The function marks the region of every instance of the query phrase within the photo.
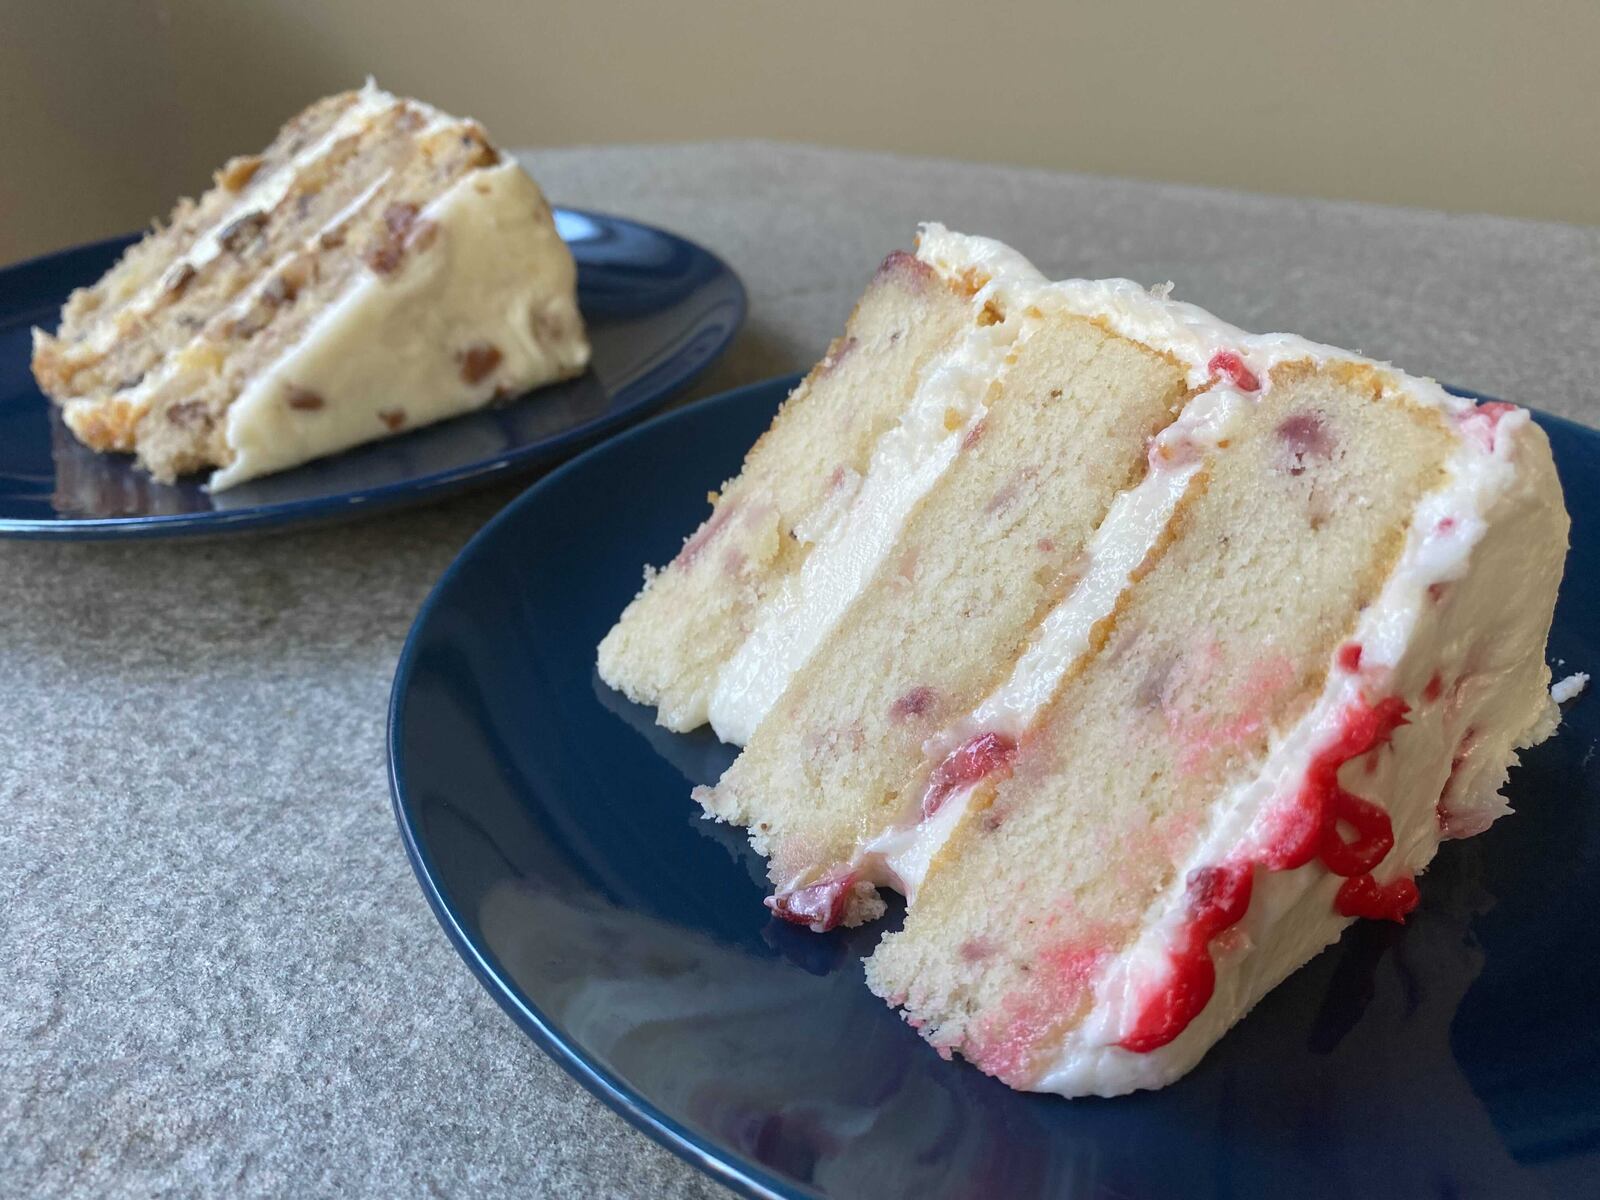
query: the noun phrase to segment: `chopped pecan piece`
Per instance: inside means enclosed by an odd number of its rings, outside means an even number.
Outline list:
[[[259,154],[232,157],[215,176],[215,182],[229,191],[237,193],[250,183],[265,161]]]
[[[460,137],[461,145],[471,152],[468,159],[469,164],[476,167],[486,167],[496,165],[501,161],[501,157],[496,149],[488,143],[486,132],[475,122],[471,122]]]
[[[476,384],[492,373],[502,360],[502,354],[498,348],[491,343],[483,342],[472,345],[457,354],[462,379],[470,384]]]
[[[397,271],[402,259],[401,247],[390,241],[385,241],[373,249],[368,255],[366,260],[370,268],[379,275],[387,275]]]
[[[190,400],[173,404],[166,411],[166,419],[172,425],[184,428],[190,428],[202,423],[206,417],[207,405],[203,400]]]
[[[396,202],[386,208],[383,215],[386,233],[367,255],[367,264],[379,275],[391,274],[399,268],[403,258],[403,250],[418,213],[418,206],[412,203]]]
[[[403,239],[416,219],[419,211],[417,204],[407,202],[395,202],[386,207],[383,218],[385,225],[391,237],[397,240]]]
[[[298,291],[282,274],[272,278],[263,288],[261,295],[262,301],[271,307],[277,307],[292,300]]]
[[[224,250],[236,255],[257,238],[269,219],[265,213],[257,211],[246,214],[231,222],[218,233],[217,240]]]
[[[247,313],[240,317],[227,321],[222,328],[224,336],[237,340],[248,340],[265,328],[270,318],[260,305],[254,305]]]
[[[290,408],[299,411],[316,411],[325,407],[325,403],[322,397],[314,391],[300,387],[292,387],[287,394],[286,401]]]
[[[287,265],[262,288],[261,301],[274,308],[283,304],[293,302],[303,287],[311,280],[314,265],[307,258],[298,258]]]
[[[164,292],[174,300],[181,297],[197,274],[196,268],[186,261],[175,264],[168,270],[162,285]]]

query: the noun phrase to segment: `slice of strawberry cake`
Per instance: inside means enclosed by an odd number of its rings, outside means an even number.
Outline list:
[[[681,729],[706,721],[744,751],[717,785],[695,793],[708,815],[745,826],[769,862],[775,914],[820,931],[878,916],[885,886],[907,896],[907,917],[867,962],[868,982],[944,1053],[956,1052],[1014,1087],[1075,1095],[1160,1086],[1181,1075],[1270,988],[1362,917],[1401,920],[1419,901],[1416,879],[1444,839],[1479,832],[1507,810],[1499,792],[1518,750],[1549,736],[1557,722],[1543,652],[1564,557],[1568,524],[1546,439],[1522,409],[1457,399],[1429,381],[1290,335],[1252,335],[1124,280],[1050,282],[1004,245],[926,226],[916,256],[892,256],[826,360],[803,383],[677,560],[653,577],[600,648],[601,675]]]

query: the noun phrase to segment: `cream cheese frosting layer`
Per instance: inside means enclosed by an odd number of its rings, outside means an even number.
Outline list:
[[[1086,563],[1080,580],[1045,617],[1005,681],[962,720],[930,738],[923,748],[925,764],[937,764],[969,738],[984,733],[1005,734],[1015,743],[1033,724],[1075,664],[1089,651],[1094,627],[1111,614],[1133,576],[1159,542],[1179,504],[1208,459],[1234,433],[1242,407],[1252,402],[1232,386],[1220,385],[1190,400],[1178,417],[1153,440],[1149,454],[1150,468],[1138,484],[1117,496],[1086,548]],[[931,861],[960,823],[960,816],[981,781],[963,788],[941,803],[931,817],[919,820],[917,804],[905,819],[870,838],[860,848],[852,865],[862,877],[893,887],[913,902]]]
[[[1443,838],[1477,833],[1508,810],[1499,793],[1518,750],[1547,738],[1558,722],[1542,651],[1565,542],[1559,486],[1525,410],[1501,415],[1488,446],[1467,433],[1447,467],[1446,483],[1419,504],[1399,560],[1376,602],[1363,612],[1351,640],[1362,648],[1355,673],[1335,665],[1311,710],[1273,744],[1263,768],[1218,798],[1200,843],[1145,918],[1142,935],[1099,976],[1089,1017],[1068,1033],[1032,1089],[1070,1095],[1113,1095],[1167,1084],[1193,1067],[1206,1050],[1266,992],[1339,936],[1352,919],[1336,912],[1334,898],[1344,880],[1316,863],[1281,872],[1257,867],[1249,907],[1241,922],[1211,944],[1218,982],[1209,1003],[1177,1038],[1156,1050],[1135,1053],[1118,1045],[1133,1031],[1142,998],[1163,984],[1186,911],[1184,892],[1190,873],[1205,867],[1259,861],[1278,807],[1291,801],[1317,752],[1337,740],[1347,707],[1382,696],[1402,696],[1411,706],[1408,720],[1361,789],[1390,799],[1395,845],[1375,871],[1379,884],[1417,873],[1431,860]],[[1429,590],[1440,583],[1453,587],[1449,605],[1435,604]]]
[[[298,342],[257,375],[227,410],[225,439],[235,458],[211,478],[214,490],[350,447],[399,428],[413,428],[480,407],[500,388],[513,392],[581,372],[590,353],[574,299],[575,266],[534,181],[512,160],[465,175],[419,213],[417,225],[434,229],[431,244],[407,255],[399,271],[385,277],[366,271],[308,328]],[[464,357],[475,349],[497,355],[491,370],[463,372]],[[294,396],[314,396],[316,404],[291,404]]]
[[[1002,379],[1011,348],[1042,318],[1031,310],[1068,313],[1101,321],[1117,334],[1145,344],[1184,363],[1191,386],[1213,393],[1233,392],[1210,366],[1219,350],[1240,354],[1248,368],[1263,375],[1283,361],[1350,355],[1287,334],[1251,336],[1195,306],[1175,303],[1126,279],[1049,281],[1020,253],[996,240],[956,233],[934,222],[920,228],[916,256],[946,278],[976,285],[974,312],[997,299],[1007,313],[1000,325],[974,327],[951,355],[925,378],[905,419],[882,438],[852,505],[815,536],[816,545],[800,572],[763,605],[755,628],[720,672],[707,708],[712,728],[722,740],[742,746],[879,566],[912,509],[953,462],[963,436],[984,415],[990,382]],[[950,432],[946,413],[960,413],[961,429]]]
[[[849,506],[815,528],[803,531],[815,545],[803,565],[762,607],[753,630],[719,672],[708,703],[708,719],[720,740],[740,745],[747,743],[757,726],[882,563],[911,512],[954,461],[962,443],[987,412],[988,400],[1016,346],[1037,324],[1025,309],[1046,280],[1023,258],[1009,251],[984,261],[987,276],[970,300],[973,323],[946,357],[926,372],[900,422],[878,440],[868,469]],[[936,262],[919,245],[918,256],[948,279],[965,277],[978,263],[947,254]],[[1002,306],[1003,319],[990,325],[978,319],[993,303]]]
[[[275,168],[268,176],[253,179],[231,206],[197,236],[166,272],[139,291],[126,305],[126,312],[144,312],[154,307],[166,291],[166,282],[175,272],[198,270],[220,255],[222,232],[246,214],[272,211],[282,202],[296,179],[306,170],[330,154],[342,141],[361,132],[377,117],[403,103],[409,103],[429,117],[431,125],[446,116],[430,106],[414,101],[405,101],[384,90],[369,78],[354,100],[321,137]],[[90,347],[98,352],[107,351],[120,335],[116,323],[110,321],[91,334]]]
[[[963,435],[985,412],[988,382],[1002,377],[1010,349],[1038,319],[1028,308],[1068,313],[1100,321],[1115,333],[1169,355],[1184,365],[1190,386],[1209,392],[1229,390],[1214,365],[1218,353],[1229,353],[1261,381],[1267,380],[1273,367],[1288,361],[1371,361],[1289,334],[1250,335],[1195,306],[1168,300],[1165,288],[1152,292],[1126,279],[1049,281],[1020,253],[996,240],[956,233],[934,222],[920,228],[916,256],[947,279],[964,280],[979,288],[972,300],[976,312],[993,299],[1004,303],[1007,318],[1000,325],[975,328],[923,382],[905,419],[882,438],[851,506],[814,534],[815,547],[797,577],[789,579],[760,609],[755,628],[720,672],[708,703],[708,718],[720,739],[742,746],[876,570],[911,511],[953,461]],[[1472,406],[1429,381],[1415,380],[1414,399],[1456,413]],[[962,430],[954,434],[947,428],[946,411],[961,413]]]
[[[1046,284],[1049,297],[1073,313],[1102,321],[1117,334],[1171,356],[1186,366],[1191,387],[1208,387],[1217,375],[1212,363],[1221,352],[1234,353],[1265,384],[1272,368],[1290,361],[1307,361],[1319,365],[1331,360],[1360,363],[1399,375],[1389,364],[1288,333],[1251,334],[1194,305],[1169,299],[1171,283],[1150,289],[1128,279],[1064,279]],[[1004,271],[1014,262],[1027,263],[1014,249],[992,239],[956,233],[934,222],[922,225],[918,256],[945,270],[958,263],[979,270]],[[1450,394],[1433,380],[1406,375],[1405,392],[1410,400],[1454,413],[1469,411],[1474,402]]]
[[[1357,361],[1379,369],[1412,401],[1472,422],[1473,402],[1453,396],[1432,381],[1399,375],[1386,365],[1290,334],[1250,335],[1195,306],[1169,300],[1164,289],[1152,292],[1129,280],[1058,280],[1035,290],[1034,301],[1102,321],[1115,332],[1175,358],[1186,366],[1191,383],[1203,389],[1152,445],[1151,469],[1141,483],[1118,497],[1091,541],[1084,577],[1045,618],[1007,680],[965,719],[934,736],[924,747],[925,762],[936,763],[975,733],[996,732],[1020,739],[1055,694],[1066,675],[1087,650],[1094,625],[1110,613],[1134,571],[1157,542],[1205,456],[1216,454],[1235,431],[1241,412],[1272,388],[1271,369],[1285,362]],[[919,820],[914,813],[863,843],[852,863],[863,877],[895,888],[913,900],[929,863],[959,823],[943,811],[952,805],[963,808],[977,783],[948,799],[934,819]],[[1007,272],[1020,256],[1004,244],[927,225],[918,252],[944,272]],[[1213,367],[1219,355],[1230,355],[1253,374],[1260,389],[1246,393]]]

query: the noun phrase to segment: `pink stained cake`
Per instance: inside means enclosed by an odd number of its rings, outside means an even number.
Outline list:
[[[926,226],[916,253],[889,256],[824,359],[800,385],[673,562],[654,572],[598,649],[601,676],[678,731],[706,724],[744,750],[719,782],[695,793],[708,816],[742,825],[768,861],[776,915],[821,931],[878,917],[883,887],[906,895],[906,920],[867,960],[867,982],[934,1045],[1021,1089],[1108,1096],[1180,1077],[1265,993],[1361,917],[1401,921],[1418,902],[1417,878],[1445,839],[1478,833],[1509,809],[1499,794],[1518,750],[1546,738],[1558,724],[1544,654],[1569,528],[1547,440],[1521,408],[1456,399],[1431,381],[1290,335],[1252,335],[1125,280],[1051,282],[1005,245]]]

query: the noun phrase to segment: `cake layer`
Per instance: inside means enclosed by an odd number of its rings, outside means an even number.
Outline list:
[[[1084,568],[1084,548],[1118,494],[1146,473],[1148,443],[1175,415],[1188,395],[1183,370],[1174,362],[1071,312],[1039,312],[998,378],[983,421],[901,531],[885,561],[822,646],[798,672],[727,775],[700,801],[716,817],[750,827],[780,891],[794,892],[852,855],[863,829],[885,826],[904,808],[927,738],[973,707],[1008,673],[1038,621],[1078,579]]]
[[[292,121],[251,171],[237,165],[218,174],[220,182],[197,203],[183,201],[167,233],[178,234],[155,278],[115,279],[121,264],[101,284],[109,303],[98,306],[103,318],[83,330],[65,320],[57,335],[35,334],[35,370],[42,387],[66,407],[69,423],[79,438],[97,450],[132,451],[137,418],[145,411],[140,392],[147,374],[167,353],[189,342],[216,310],[250,285],[270,262],[276,248],[300,226],[320,223],[385,170],[394,148],[406,153],[414,130],[427,118],[422,110],[396,101],[385,105],[366,92],[341,96],[333,122],[299,129]],[[141,245],[128,253],[153,267],[154,246]]]
[[[912,408],[923,386],[951,363],[967,335],[991,320],[965,286],[905,253],[886,259],[826,357],[794,391],[766,434],[753,446],[738,477],[724,484],[711,514],[667,567],[647,574],[646,585],[599,646],[600,677],[635,701],[658,706],[657,720],[668,728],[685,731],[704,723],[721,674],[757,625],[759,614],[799,572],[818,544],[829,541],[872,468],[876,449]],[[941,407],[935,437],[947,435]]]
[[[291,120],[260,155],[234,157],[216,176],[214,187],[198,200],[180,200],[170,218],[128,249],[113,268],[92,286],[75,289],[65,306],[55,335],[36,333],[34,370],[42,389],[53,396],[84,396],[104,388],[107,374],[114,381],[123,377],[107,371],[89,376],[121,338],[135,333],[151,310],[174,302],[176,289],[163,286],[181,276],[202,237],[225,228],[266,190],[274,191],[293,175],[292,165],[309,147],[322,145],[325,135],[360,101],[361,93],[347,92],[318,101]]]

